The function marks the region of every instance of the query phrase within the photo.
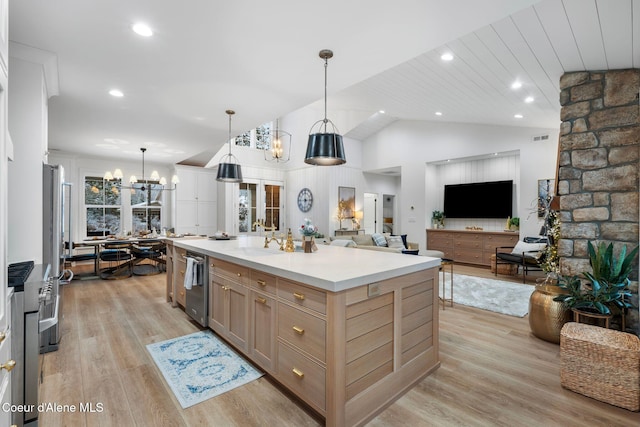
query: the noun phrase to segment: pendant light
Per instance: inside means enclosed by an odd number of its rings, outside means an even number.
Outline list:
[[[230,183],[238,183],[242,182],[242,178],[241,167],[236,157],[231,152],[231,147],[232,143],[231,138],[231,116],[236,113],[232,110],[225,110],[229,117],[229,136],[228,140],[229,148],[229,152],[227,155],[223,156],[218,166],[217,180]]]
[[[290,161],[291,140],[292,136],[291,133],[279,129],[279,120],[277,118],[276,123],[275,130],[273,130],[269,133],[271,149],[264,149],[264,158],[268,161],[274,161],[277,163],[284,163]]]
[[[346,161],[343,144],[343,139],[336,127],[331,120],[327,119],[327,75],[328,59],[333,57],[333,51],[326,49],[322,49],[319,53],[320,58],[324,59],[325,63],[324,110],[324,119],[317,121],[311,128],[304,162],[313,165],[327,166],[344,164]],[[327,129],[327,124],[331,124],[331,129]],[[317,129],[314,133],[314,131],[317,125]]]

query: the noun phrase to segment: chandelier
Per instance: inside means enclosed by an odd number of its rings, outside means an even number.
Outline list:
[[[275,130],[273,130],[269,133],[270,139],[270,148],[266,148],[263,150],[265,160],[270,161],[274,161],[277,163],[289,162],[290,158],[291,142],[292,134],[283,130],[279,129],[279,120],[276,120],[276,125]]]
[[[173,175],[171,182],[174,186],[173,188],[165,188],[167,181],[164,177],[160,177],[159,173],[155,170],[153,170],[148,180],[145,177],[145,163],[144,158],[146,150],[143,146],[140,150],[142,154],[142,174],[140,179],[133,174],[129,179],[130,186],[121,186],[121,188],[134,190],[139,189],[143,191],[146,191],[149,185],[153,184],[157,185],[161,185],[163,190],[168,191],[172,191],[176,189],[177,185],[180,181],[177,175]],[[118,181],[122,180],[123,176],[121,169],[116,168],[112,174],[111,171],[106,171],[103,178],[104,180],[109,181],[117,180]],[[136,184],[141,184],[141,187],[132,187]]]

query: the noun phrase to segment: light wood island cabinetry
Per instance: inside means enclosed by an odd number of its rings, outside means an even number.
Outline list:
[[[270,249],[255,249],[264,243],[255,238],[255,247],[243,247],[241,243],[181,242],[177,245],[208,256],[210,296],[209,305],[209,324],[212,329],[283,386],[287,388],[325,419],[328,426],[346,426],[363,425],[423,378],[439,366],[438,345],[437,275],[439,259],[398,254],[384,254],[347,248],[321,247],[315,254],[285,253]],[[340,259],[349,259],[357,265],[372,265],[370,273],[360,267],[355,277],[351,266],[337,267],[328,273],[326,266]],[[394,257],[382,268],[383,255]],[[328,278],[318,278],[315,272],[323,270]]]
[[[174,293],[174,302],[182,307],[186,307],[186,289],[184,288],[184,284],[186,268],[186,249],[175,247],[173,251],[174,262],[173,271]]]
[[[248,298],[249,268],[217,259],[209,258],[209,279],[211,295],[209,310],[209,326],[221,336],[229,341],[242,351],[247,353],[247,345],[249,320],[247,315],[248,311]]]
[[[502,246],[515,246],[519,238],[517,233],[511,232],[466,230],[427,229],[427,248],[430,250],[438,250],[444,252],[446,258],[452,259],[456,262],[470,264],[489,266],[491,265],[491,255],[495,254],[495,248]]]

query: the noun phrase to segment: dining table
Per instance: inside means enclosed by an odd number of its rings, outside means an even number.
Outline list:
[[[100,277],[99,272],[99,268],[100,254],[105,244],[110,243],[129,243],[144,246],[144,241],[153,241],[164,240],[166,236],[157,236],[150,237],[143,236],[133,237],[117,237],[113,238],[89,237],[79,242],[73,242],[73,249],[91,247],[94,249],[94,268],[93,275],[84,277],[85,278],[96,278]],[[142,262],[145,258],[134,258],[131,262],[132,267],[138,263]],[[158,260],[159,262],[164,263],[164,260]]]

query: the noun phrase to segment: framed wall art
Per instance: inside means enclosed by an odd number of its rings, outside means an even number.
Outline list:
[[[338,205],[344,219],[350,219],[354,217],[355,207],[355,188],[351,187],[339,187],[339,195]]]
[[[544,179],[542,180],[538,180],[538,218],[544,218],[550,203],[554,196],[555,184],[555,179]]]

